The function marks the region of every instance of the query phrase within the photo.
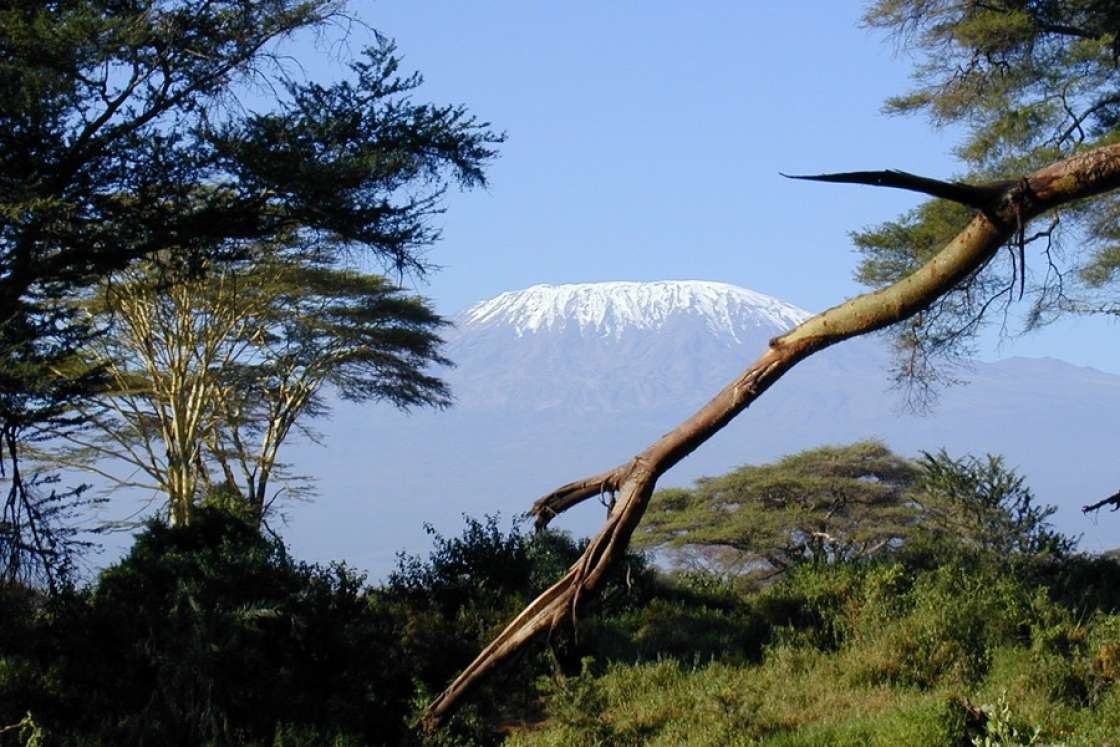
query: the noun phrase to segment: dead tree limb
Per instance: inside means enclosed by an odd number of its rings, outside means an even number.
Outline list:
[[[551,493],[537,500],[528,514],[535,517],[535,525],[538,530],[545,528],[553,517],[584,500],[593,496],[616,492],[623,479],[625,470],[628,464],[607,472],[562,486]]]
[[[1106,506],[1110,506],[1112,511],[1120,510],[1120,490],[1118,492],[1106,498],[1094,503],[1082,507],[1083,513],[1089,513],[1094,512]]]
[[[987,209],[1009,188],[1017,182],[997,182],[981,185],[974,185],[958,182],[948,182],[924,177],[898,170],[844,172],[812,175],[781,175],[793,179],[890,187],[912,191],[960,203],[979,210]]]
[[[542,526],[564,509],[604,491],[618,493],[605,525],[564,577],[528,605],[426,709],[424,724],[428,730],[437,728],[475,683],[538,636],[578,614],[582,602],[601,586],[611,565],[621,559],[661,475],[721,429],[799,361],[830,345],[903,321],[923,309],[985,265],[1006,242],[1019,232],[1026,221],[1062,204],[1120,188],[1120,145],[1111,145],[1071,157],[996,189],[987,187],[989,198],[972,221],[929,262],[895,284],[850,300],[813,317],[779,338],[775,338],[763,355],[691,417],[636,456],[631,462],[599,475],[568,484],[536,502],[531,512]],[[924,186],[941,183],[895,172],[862,172],[887,177],[833,179],[893,187]],[[970,202],[978,193],[965,189]]]

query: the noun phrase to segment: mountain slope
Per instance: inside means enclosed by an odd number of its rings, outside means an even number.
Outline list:
[[[683,316],[689,316],[704,323],[714,335],[729,335],[738,341],[738,332],[753,329],[786,330],[810,317],[810,313],[766,295],[728,284],[708,281],[661,281],[648,283],[617,282],[556,285],[540,284],[521,291],[507,292],[469,308],[460,317],[462,326],[476,334],[487,328],[509,328],[515,335],[563,333],[570,325],[582,334],[619,338],[636,330],[659,330]]]
[[[456,330],[448,339],[448,355],[458,366],[450,375],[458,406],[468,409],[514,408],[533,412],[558,407],[581,412],[624,412],[662,407],[712,394],[773,338],[809,317],[810,313],[766,295],[723,283],[696,281],[645,283],[625,282],[537,286],[501,295],[472,307],[455,318]]]

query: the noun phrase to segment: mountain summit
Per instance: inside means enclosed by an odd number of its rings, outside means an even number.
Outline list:
[[[518,291],[507,292],[471,307],[460,316],[459,324],[472,330],[505,325],[517,335],[564,332],[573,327],[581,334],[616,338],[631,329],[660,330],[682,316],[702,320],[712,333],[729,335],[738,340],[742,331],[764,329],[774,334],[787,330],[808,318],[810,313],[765,294],[724,283],[705,281],[661,281],[657,282],[613,282],[555,285],[542,284]]]
[[[808,312],[761,293],[724,283],[701,281],[662,281],[543,285],[505,293],[475,305],[455,317],[456,329],[449,339],[448,355],[458,366],[448,376],[460,407],[505,407],[535,411],[558,408],[575,411],[616,412],[643,410],[685,402],[692,406],[718,389],[749,361],[765,350],[769,340],[811,316]]]

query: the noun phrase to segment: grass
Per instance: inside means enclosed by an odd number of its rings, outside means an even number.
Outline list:
[[[769,590],[741,594],[732,604],[725,596],[711,606],[668,598],[597,628],[599,640],[579,677],[545,677],[538,683],[548,718],[513,733],[505,744],[521,747],[584,745],[756,745],[775,747],[850,745],[1120,745],[1120,617],[1107,610],[1072,609],[1054,600],[1046,586],[996,569],[954,564],[918,571],[895,563],[856,567],[806,569]]]
[[[671,659],[634,665],[615,663],[598,677],[589,673],[557,686],[551,695],[550,720],[540,729],[518,733],[506,744],[529,746],[590,744],[617,745],[906,745],[953,744],[964,735],[966,713],[950,690],[895,689],[885,686],[846,686],[837,656],[783,648],[769,653],[763,665],[741,666],[713,662],[693,668]]]

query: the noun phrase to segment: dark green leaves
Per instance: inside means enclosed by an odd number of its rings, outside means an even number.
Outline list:
[[[867,25],[894,33],[902,50],[915,56],[914,89],[886,101],[886,113],[925,114],[936,127],[956,127],[963,137],[956,150],[973,182],[1022,178],[1026,173],[1078,151],[1115,142],[1120,135],[1120,6],[1110,0],[995,0],[981,3],[946,0],[876,0],[864,16]],[[968,355],[976,333],[993,317],[1006,322],[1013,295],[1027,298],[1030,304],[1022,319],[1026,330],[1066,312],[1115,311],[1117,303],[1107,287],[1114,278],[1118,198],[1108,194],[1089,202],[1065,207],[1059,215],[1043,217],[1051,226],[1026,228],[1022,245],[1013,247],[1021,261],[996,261],[969,279],[935,308],[899,329],[899,375],[919,396],[911,402],[924,407],[932,383],[945,377],[934,362]],[[962,228],[967,215],[959,209],[930,203],[896,221],[854,234],[863,258],[857,276],[860,281],[877,287],[903,275]],[[1070,255],[1061,257],[1059,239],[1072,236]]]

